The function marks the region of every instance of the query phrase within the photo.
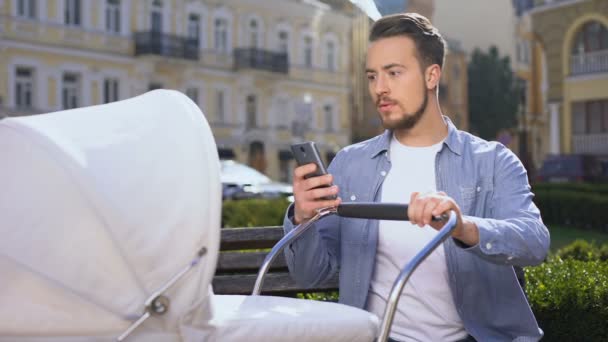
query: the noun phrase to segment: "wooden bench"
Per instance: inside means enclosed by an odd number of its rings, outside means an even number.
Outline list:
[[[283,237],[283,228],[279,227],[227,228],[221,228],[221,238],[220,253],[213,283],[214,294],[251,294],[253,289],[258,270],[269,250],[273,246]],[[296,284],[289,275],[284,255],[280,253],[273,262],[265,278],[261,294],[284,296],[293,296],[297,293],[304,293],[337,291],[338,285],[338,279],[337,275],[326,283],[314,288],[304,288]],[[257,251],[260,249],[268,249],[268,251]]]

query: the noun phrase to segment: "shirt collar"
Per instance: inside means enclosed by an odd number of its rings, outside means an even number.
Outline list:
[[[444,120],[448,127],[448,135],[444,142],[445,145],[454,153],[458,155],[462,155],[463,143],[463,137],[451,121],[447,116],[443,116]],[[374,144],[372,148],[372,153],[370,158],[374,158],[384,152],[388,151],[392,135],[392,130],[385,130],[382,135],[380,135],[378,139],[376,139]]]

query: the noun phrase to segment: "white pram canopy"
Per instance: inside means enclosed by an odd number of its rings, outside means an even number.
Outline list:
[[[164,293],[171,301],[166,315],[150,317],[128,337],[128,341],[247,341],[251,340],[282,341],[371,341],[377,332],[377,318],[363,311],[337,304],[282,298],[213,295],[210,286],[218,256],[221,209],[221,191],[218,154],[210,127],[198,107],[180,92],[157,90],[125,101],[35,116],[0,120],[0,178],[2,185],[0,192],[0,341],[55,340],[59,341],[114,340],[143,314],[146,300],[193,260],[202,247],[207,251],[200,261]]]

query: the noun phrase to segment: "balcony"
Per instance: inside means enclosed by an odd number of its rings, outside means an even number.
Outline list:
[[[148,54],[193,60],[198,60],[199,54],[198,41],[187,38],[164,33],[148,31],[149,32],[135,32],[135,54],[136,56]]]
[[[571,55],[570,60],[570,75],[578,75],[598,73],[608,72],[608,50],[601,50],[597,51],[573,55]]]
[[[288,73],[288,61],[287,54],[274,52],[255,48],[237,48],[234,52],[234,68],[238,70],[239,69],[249,68],[281,73]]]
[[[607,155],[608,151],[608,133],[601,133],[599,134],[574,134],[572,142],[573,146],[573,152],[577,154]]]

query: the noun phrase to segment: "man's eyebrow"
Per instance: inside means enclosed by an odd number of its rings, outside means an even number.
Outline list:
[[[401,64],[396,63],[393,63],[386,65],[381,68],[384,70],[386,70],[390,69],[394,67],[398,67],[405,68],[405,66]]]
[[[383,70],[387,70],[392,68],[394,67],[398,67],[405,68],[405,66],[401,64],[397,63],[390,63],[392,64],[388,64],[382,67]],[[376,71],[375,69],[367,68],[365,70],[366,73],[375,73]]]

